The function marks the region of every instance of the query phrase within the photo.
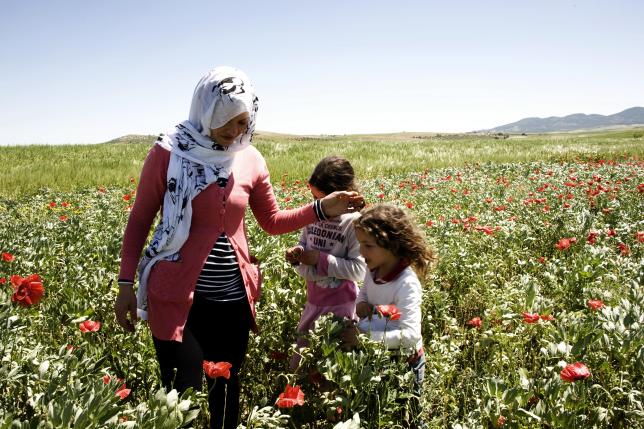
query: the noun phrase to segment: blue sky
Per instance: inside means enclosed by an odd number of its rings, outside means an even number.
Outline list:
[[[156,134],[187,118],[192,92],[201,75],[217,65],[231,65],[243,69],[255,83],[260,101],[258,130],[302,134],[332,134],[412,131],[461,132],[489,128],[531,116],[561,116],[573,113],[612,114],[632,106],[644,106],[644,1],[541,0],[487,1],[397,1],[329,0],[322,2],[292,1],[149,1],[3,0],[0,26],[0,144],[51,143],[97,143],[127,134]]]

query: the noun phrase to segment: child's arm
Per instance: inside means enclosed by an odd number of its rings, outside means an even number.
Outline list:
[[[345,229],[346,250],[343,257],[333,255],[324,251],[312,250],[305,250],[300,258],[301,263],[298,267],[298,271],[301,276],[311,281],[317,281],[329,278],[344,280],[350,280],[356,282],[363,280],[366,272],[366,264],[360,253],[359,243],[355,236],[355,230],[351,225]]]
[[[356,305],[356,313],[358,317],[362,319],[367,317],[371,318],[373,314],[374,308],[372,305],[367,302],[358,302]]]
[[[285,258],[287,262],[293,265],[299,265],[301,255],[304,250],[302,246],[298,245],[287,249],[285,253]]]
[[[300,265],[300,261],[303,253],[306,246],[307,238],[306,227],[301,232],[299,241],[297,245],[289,248],[285,252],[285,260],[289,263],[295,266]]]
[[[422,293],[420,283],[416,280],[410,280],[403,284],[394,303],[398,308],[401,315],[396,328],[390,327],[392,322],[388,322],[386,330],[371,330],[371,338],[376,341],[384,341],[388,349],[394,349],[401,348],[416,351],[417,345],[422,340],[421,327],[421,315]]]
[[[321,253],[318,267],[322,268],[326,268],[326,273],[330,276],[341,279],[351,280],[356,282],[363,280],[366,272],[366,263],[360,253],[360,247],[355,235],[355,231],[353,227],[347,229],[346,243],[347,241],[347,252],[345,257],[339,257],[328,254]]]
[[[356,312],[357,316],[361,319],[368,317],[370,320],[373,313],[374,307],[368,301],[367,286],[363,285],[360,289],[356,301]]]
[[[308,264],[303,262],[297,266],[297,270],[301,277],[302,277],[309,281],[317,281],[326,279],[329,277],[328,275],[319,273],[317,269],[317,264]],[[310,260],[306,262],[311,262]]]

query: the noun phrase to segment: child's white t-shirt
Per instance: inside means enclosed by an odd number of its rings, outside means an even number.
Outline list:
[[[400,319],[396,320],[388,320],[375,313],[370,320],[366,317],[360,320],[358,327],[362,332],[369,333],[372,340],[379,341],[384,341],[388,349],[397,349],[401,348],[410,353],[416,353],[422,346],[421,321],[422,289],[418,277],[411,268],[407,266],[394,280],[381,284],[375,283],[371,272],[366,273],[364,284],[359,291],[357,302],[366,302],[374,306],[395,304],[401,314]]]

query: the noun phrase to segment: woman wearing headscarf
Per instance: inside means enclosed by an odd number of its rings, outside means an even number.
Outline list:
[[[191,387],[198,391],[202,388],[203,361],[230,362],[230,379],[220,378],[212,390],[213,379],[208,378],[211,428],[236,428],[239,416],[239,372],[246,352],[250,330],[255,328],[255,303],[259,297],[261,280],[258,266],[249,252],[244,221],[245,208],[250,207],[259,225],[270,234],[289,233],[319,220],[357,210],[362,204],[362,197],[353,192],[337,192],[298,209],[280,210],[273,192],[265,159],[251,144],[259,102],[253,86],[244,72],[230,67],[217,67],[202,77],[195,89],[188,119],[159,137],[147,156],[141,174],[134,203],[124,234],[115,312],[118,323],[131,332],[138,316],[149,321],[164,387],[182,392]],[[155,217],[160,210],[160,218],[151,240],[141,257],[141,252]],[[137,265],[139,286],[136,295],[133,288]]]

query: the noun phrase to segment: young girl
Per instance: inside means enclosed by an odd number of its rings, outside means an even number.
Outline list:
[[[348,213],[336,217],[311,224],[304,228],[298,245],[287,249],[285,257],[287,261],[297,266],[298,273],[306,280],[307,290],[307,301],[297,328],[298,338],[297,343],[300,348],[306,344],[304,336],[322,314],[331,313],[339,317],[355,319],[355,301],[358,293],[356,282],[364,278],[366,269],[365,261],[360,255],[359,244],[356,238],[353,223],[359,213]],[[335,156],[330,156],[321,160],[316,166],[308,182],[309,189],[316,201],[335,191],[354,191],[357,187],[354,180],[354,171],[348,160]],[[300,357],[296,354],[291,361],[291,368],[296,369]]]
[[[364,258],[369,269],[357,299],[356,312],[360,320],[358,327],[360,331],[368,333],[373,340],[384,342],[389,349],[402,350],[408,357],[408,361],[415,376],[415,390],[419,397],[424,375],[424,366],[423,345],[421,331],[421,316],[422,288],[417,274],[423,277],[436,258],[434,251],[427,245],[423,235],[412,219],[402,210],[389,204],[377,204],[361,211],[361,216],[354,221],[355,232],[360,246],[360,253]]]

